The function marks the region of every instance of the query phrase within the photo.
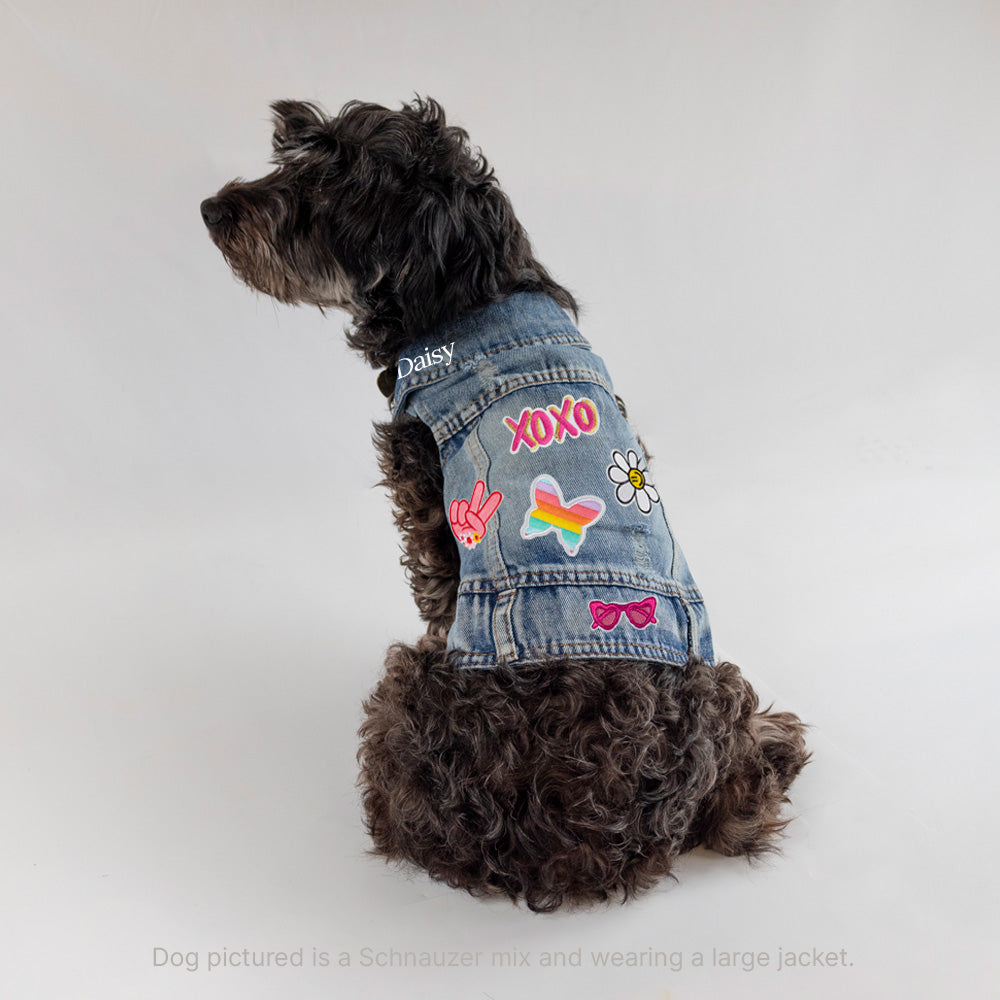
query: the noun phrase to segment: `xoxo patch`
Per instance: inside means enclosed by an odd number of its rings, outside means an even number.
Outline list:
[[[523,442],[530,451],[556,443],[561,443],[564,439],[577,437],[581,434],[594,434],[599,426],[599,417],[594,402],[586,397],[576,400],[570,395],[566,395],[559,406],[549,405],[545,409],[525,407],[516,421],[507,415],[503,419],[514,435],[510,450],[512,454],[516,453]]]

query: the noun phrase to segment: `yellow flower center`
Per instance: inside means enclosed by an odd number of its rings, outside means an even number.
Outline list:
[[[639,469],[631,469],[629,472],[629,481],[636,489],[640,489],[644,487],[645,481],[643,474]]]

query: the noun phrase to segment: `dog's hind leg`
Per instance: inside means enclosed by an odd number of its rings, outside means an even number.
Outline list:
[[[428,634],[445,636],[454,619],[460,564],[458,548],[446,517],[443,500],[443,478],[438,447],[428,427],[418,418],[404,416],[388,422],[375,424],[373,436],[383,477],[380,484],[389,488],[393,502],[395,523],[403,535],[404,553],[400,561],[405,568],[422,619],[428,623]]]
[[[499,664],[487,669],[453,667],[442,636],[425,635],[415,644],[396,643],[389,649],[384,676],[365,701],[359,755],[361,788],[372,855],[424,868],[432,877],[476,895],[504,895],[539,911],[632,897],[668,876],[687,839],[699,809],[721,776],[716,744],[727,725],[723,706],[713,705],[708,720],[700,712],[705,702],[720,700],[713,666],[701,660],[682,668],[635,661],[563,658],[521,665]]]
[[[790,712],[758,711],[758,697],[734,664],[723,662],[716,667],[717,682],[716,695],[706,707],[711,720],[708,724],[716,729],[718,779],[700,808],[690,846],[699,843],[722,854],[754,856],[776,850],[778,836],[790,820],[778,818],[791,783],[809,760],[804,738],[806,726]]]

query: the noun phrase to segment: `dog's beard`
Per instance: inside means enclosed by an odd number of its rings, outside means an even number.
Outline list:
[[[294,305],[303,304],[342,309],[355,315],[359,310],[354,284],[338,262],[327,256],[320,271],[304,276],[289,261],[288,250],[279,247],[272,240],[249,236],[240,226],[225,234],[213,238],[236,277],[249,287],[284,303]]]

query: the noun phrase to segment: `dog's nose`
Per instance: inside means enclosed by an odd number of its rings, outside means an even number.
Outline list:
[[[208,228],[213,228],[221,222],[223,217],[223,211],[219,199],[211,197],[206,199],[201,203],[200,208],[202,217],[205,224]]]

